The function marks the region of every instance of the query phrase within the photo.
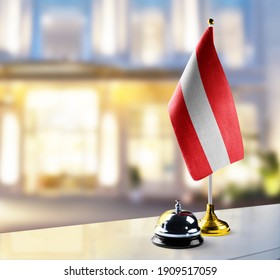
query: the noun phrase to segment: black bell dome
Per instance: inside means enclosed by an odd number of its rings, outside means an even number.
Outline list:
[[[174,210],[169,210],[165,212],[159,217],[158,222],[155,229],[155,233],[152,239],[152,241],[155,245],[168,248],[190,248],[199,246],[203,244],[203,239],[200,234],[200,230],[197,219],[193,213],[189,211],[181,209],[181,205],[178,199]]]

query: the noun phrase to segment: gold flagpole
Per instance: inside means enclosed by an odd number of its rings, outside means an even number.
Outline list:
[[[198,221],[201,230],[201,234],[205,236],[222,236],[228,234],[230,231],[229,225],[226,222],[219,219],[218,218],[214,212],[214,205],[212,199],[212,173],[208,178],[208,203],[206,207],[206,211],[205,216],[201,219]],[[214,20],[210,18],[208,21],[209,27],[214,25]]]

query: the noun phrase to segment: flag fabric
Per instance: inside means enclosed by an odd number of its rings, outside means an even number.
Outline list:
[[[185,162],[191,175],[194,180],[199,180],[211,174],[215,171],[234,162],[243,159],[244,153],[242,138],[232,93],[215,48],[213,38],[213,27],[209,26],[202,36],[195,50],[189,60],[177,86],[168,104],[168,109],[172,125]]]

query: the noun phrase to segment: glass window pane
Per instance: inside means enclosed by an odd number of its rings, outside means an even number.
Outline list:
[[[94,187],[97,183],[98,157],[98,147],[97,132],[98,126],[99,108],[97,95],[94,91],[85,89],[63,90],[49,89],[51,90],[35,90],[28,93],[26,101],[26,126],[25,156],[26,188],[30,191],[35,191],[36,184],[43,188],[52,188],[57,189],[65,187],[75,189],[78,187]]]
[[[131,116],[128,127],[129,128],[128,147],[128,163],[131,168],[137,169],[142,183],[158,183],[162,182],[167,183],[174,180],[174,154],[175,154],[171,128],[170,123],[166,128],[166,123],[169,117],[168,116],[165,105],[158,105],[155,104],[151,105],[141,106],[131,109],[130,117]]]
[[[111,112],[105,112],[103,115],[101,125],[101,141],[100,148],[101,146],[100,153],[101,157],[100,158],[100,170],[99,179],[102,186],[109,187],[113,187],[117,185],[119,174],[119,157],[118,153],[119,149],[118,132],[118,124],[115,115]]]
[[[13,185],[18,182],[19,176],[19,155],[20,155],[19,151],[20,139],[19,123],[15,113],[7,111],[9,112],[5,112],[2,118],[1,137],[1,142],[0,140],[1,146],[0,153],[1,157],[0,168],[0,175],[1,183],[6,186]]]

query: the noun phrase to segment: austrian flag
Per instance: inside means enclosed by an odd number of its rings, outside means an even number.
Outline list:
[[[213,37],[213,27],[210,25],[202,36],[183,73],[172,97],[168,105],[169,112],[173,128],[183,156],[189,171],[194,180],[199,180],[211,174],[215,171],[223,167],[239,160],[243,159],[244,155],[243,143],[236,111],[231,91],[227,80],[214,46]]]

